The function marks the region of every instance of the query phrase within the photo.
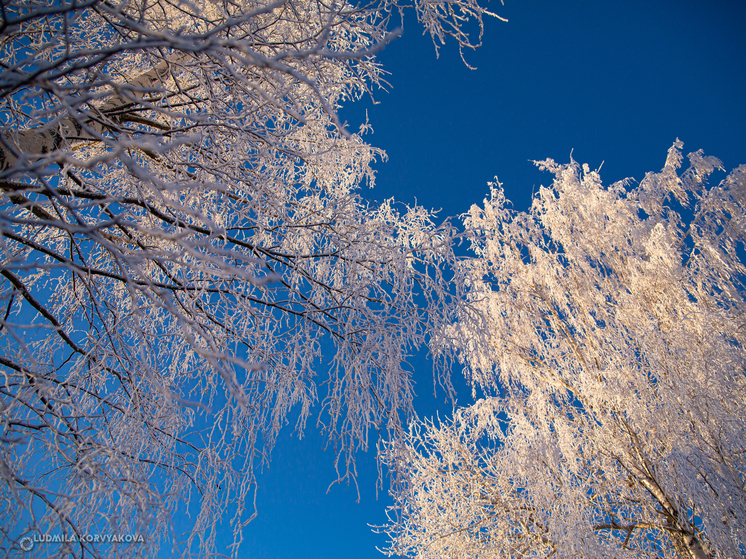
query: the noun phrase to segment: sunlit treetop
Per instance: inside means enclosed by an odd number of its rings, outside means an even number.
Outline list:
[[[746,236],[746,166],[733,170],[719,185],[709,186],[707,178],[722,165],[698,151],[689,155],[690,168],[680,173],[682,142],[675,142],[660,173],[648,173],[638,186],[621,183],[603,187],[599,173],[573,162],[562,166],[549,159],[538,164],[555,175],[552,186],[541,188],[528,212],[513,211],[497,183],[481,207],[474,205],[464,221],[476,255],[460,264],[470,303],[446,334],[464,362],[473,383],[487,396],[457,412],[452,420],[415,426],[399,445],[390,446],[388,461],[397,474],[390,551],[412,557],[674,557],[698,559],[736,557],[746,553],[746,352],[746,301],[744,255]]]

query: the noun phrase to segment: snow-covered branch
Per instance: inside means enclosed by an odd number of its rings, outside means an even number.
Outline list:
[[[541,188],[528,213],[512,212],[497,184],[481,208],[474,205],[464,221],[472,237],[475,257],[463,263],[460,271],[470,287],[471,308],[481,309],[481,320],[465,314],[451,327],[451,338],[485,398],[458,412],[451,421],[417,427],[389,449],[388,460],[395,473],[393,523],[386,528],[392,539],[390,551],[412,557],[676,557],[682,559],[731,558],[746,554],[746,327],[746,269],[743,256],[746,239],[746,166],[735,169],[718,186],[707,186],[707,177],[722,166],[718,160],[698,152],[690,154],[691,168],[680,173],[682,142],[674,143],[661,173],[648,173],[635,189],[620,183],[604,188],[597,173],[575,163],[539,162],[556,177],[551,188]]]
[[[216,526],[227,514],[234,528],[234,557],[244,524],[252,517],[256,467],[267,459],[278,433],[293,416],[300,432],[318,404],[318,423],[336,450],[339,477],[353,476],[355,451],[368,446],[370,437],[396,432],[412,410],[413,384],[404,364],[409,353],[428,342],[428,331],[442,331],[458,301],[458,285],[446,280],[443,267],[453,260],[450,224],[437,225],[429,212],[388,202],[370,207],[356,193],[361,185],[374,183],[373,162],[386,156],[343,128],[336,113],[343,102],[357,99],[382,83],[382,70],[374,55],[395,35],[393,18],[406,8],[390,0],[355,5],[346,3],[185,0],[145,2],[31,0],[2,4],[0,47],[0,401],[3,443],[0,447],[1,549],[20,554],[22,538],[33,533],[86,534],[108,527],[145,535],[149,542],[96,547],[84,542],[34,550],[37,555],[134,557],[157,554],[175,509],[191,501],[195,524],[173,553],[217,554]],[[467,23],[446,8],[429,20],[428,29]],[[462,3],[479,22],[485,12],[470,2]],[[459,45],[469,37],[456,33]]]

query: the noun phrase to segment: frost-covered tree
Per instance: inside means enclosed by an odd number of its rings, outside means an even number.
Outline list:
[[[746,165],[733,170],[718,186],[707,186],[707,177],[722,164],[700,152],[690,154],[691,168],[680,174],[681,142],[675,142],[661,173],[648,173],[635,189],[621,182],[606,188],[587,166],[538,163],[555,175],[552,188],[541,188],[528,212],[513,212],[497,184],[481,208],[474,206],[464,220],[476,254],[460,270],[470,286],[471,311],[448,330],[474,385],[486,396],[457,412],[451,420],[415,426],[400,443],[389,448],[388,461],[397,473],[390,551],[417,558],[516,557],[624,557],[733,558],[746,554],[746,307],[744,252],[746,237]]]
[[[88,542],[34,549],[31,554],[136,556],[157,553],[176,507],[192,506],[193,532],[173,535],[182,551],[215,554],[217,521],[231,520],[235,545],[253,511],[254,469],[265,460],[291,409],[298,410],[296,427],[302,431],[314,405],[320,403],[319,424],[336,450],[339,478],[354,477],[354,451],[368,446],[369,431],[398,430],[401,415],[412,411],[412,383],[403,361],[447,315],[454,289],[443,281],[439,267],[451,258],[449,225],[436,226],[424,209],[364,204],[356,191],[361,184],[374,182],[370,164],[383,154],[340,125],[335,110],[382,83],[375,54],[392,36],[387,31],[409,3],[387,0],[358,3],[291,0],[150,0],[142,2],[98,0],[33,0],[4,2],[0,8],[0,378],[0,550],[13,554],[35,532],[76,538],[93,533],[142,533],[148,544],[97,546]],[[417,1],[411,5],[435,42],[451,35],[462,48],[474,47],[462,26],[481,23],[486,11],[473,0]]]

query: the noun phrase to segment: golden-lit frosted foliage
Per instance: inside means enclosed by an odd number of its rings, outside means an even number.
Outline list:
[[[390,550],[416,558],[554,557],[672,557],[697,559],[741,557],[746,551],[746,306],[744,251],[746,236],[746,166],[735,169],[716,187],[705,182],[721,162],[698,152],[690,155],[691,167],[679,175],[682,142],[676,142],[661,173],[648,173],[634,190],[621,183],[607,188],[587,166],[538,163],[556,176],[552,188],[541,188],[528,213],[512,212],[498,184],[482,207],[474,206],[464,220],[476,256],[462,264],[462,278],[470,284],[468,309],[449,330],[474,383],[487,395],[446,422],[416,426],[398,445],[391,446],[388,458],[397,475]]]

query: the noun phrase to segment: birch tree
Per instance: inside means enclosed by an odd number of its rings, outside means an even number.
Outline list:
[[[389,33],[406,4],[388,0],[356,5],[343,2],[170,0],[139,2],[31,0],[0,5],[0,255],[0,351],[2,432],[0,450],[0,550],[21,554],[34,534],[61,536],[73,543],[33,548],[28,556],[145,556],[157,553],[177,508],[189,506],[195,526],[188,534],[169,534],[179,553],[217,554],[216,529],[222,518],[231,523],[234,539],[228,551],[235,556],[243,528],[256,511],[252,498],[256,468],[267,461],[274,441],[292,409],[301,433],[315,405],[321,406],[317,421],[335,451],[339,480],[355,480],[354,451],[367,448],[370,437],[398,431],[401,417],[412,414],[412,381],[403,361],[449,313],[458,291],[443,280],[441,266],[451,260],[451,227],[419,207],[363,203],[357,188],[375,182],[371,164],[385,155],[362,140],[368,124],[352,135],[339,121],[336,109],[384,83],[375,55],[396,33]],[[436,43],[452,36],[461,49],[478,46],[462,29],[489,14],[473,0],[417,1],[412,6]],[[142,534],[147,543],[90,543],[86,534]]]
[[[733,170],[718,186],[708,186],[707,179],[722,164],[698,151],[689,155],[691,167],[680,173],[682,142],[675,142],[660,173],[650,173],[634,188],[623,182],[604,188],[598,173],[574,162],[561,166],[549,159],[538,164],[555,175],[552,187],[540,189],[528,212],[513,212],[497,182],[482,207],[473,206],[464,221],[476,256],[462,263],[461,273],[469,285],[470,308],[448,331],[474,386],[485,396],[445,421],[414,425],[407,436],[389,448],[388,461],[396,473],[389,551],[416,558],[519,557],[731,558],[746,555],[746,315],[744,249],[746,226],[746,165]]]

